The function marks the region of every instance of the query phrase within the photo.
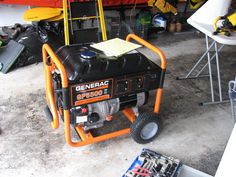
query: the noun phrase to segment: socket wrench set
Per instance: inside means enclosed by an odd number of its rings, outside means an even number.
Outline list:
[[[143,149],[141,153],[135,160],[127,171],[123,176],[124,177],[177,177],[181,169],[182,166],[181,161],[172,157],[166,156],[153,151],[147,149]]]

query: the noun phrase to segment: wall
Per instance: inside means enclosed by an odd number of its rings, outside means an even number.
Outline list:
[[[23,15],[24,11],[28,9],[28,6],[12,5],[0,5],[0,26],[11,26],[15,24],[15,23],[19,23],[24,24],[27,22],[23,21]]]

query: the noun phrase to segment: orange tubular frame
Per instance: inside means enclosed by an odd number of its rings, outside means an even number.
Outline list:
[[[162,50],[156,47],[139,37],[133,34],[129,34],[126,39],[126,41],[130,41],[132,39],[136,41],[149,49],[154,52],[159,56],[160,56],[161,64],[161,69],[165,72],[167,65],[167,63],[165,55]],[[156,92],[156,98],[155,102],[154,111],[155,113],[159,113],[161,101],[162,96],[163,92],[163,88],[158,88]]]
[[[62,84],[62,89],[68,89],[69,85],[68,84],[68,79],[66,71],[60,60],[53,51],[48,44],[44,44],[42,49],[43,55],[43,59],[44,71],[46,86],[46,97],[49,108],[52,114],[53,119],[50,125],[55,129],[59,127],[59,114],[56,105],[54,95],[54,90],[52,80],[52,71],[58,70],[60,73]],[[75,129],[82,140],[78,142],[73,142],[71,139],[70,115],[70,110],[67,108],[63,108],[64,119],[65,133],[65,137],[66,141],[70,146],[74,147],[78,147],[98,142],[103,141],[108,139],[130,133],[130,128],[128,128],[114,132],[102,135],[97,137],[93,137],[91,133],[85,133],[82,127],[79,124]],[[158,48],[145,41],[134,34],[128,35],[126,40],[129,41],[132,39],[143,45],[153,51],[160,56],[161,60],[161,67],[164,73],[167,65],[165,56],[163,52]],[[159,113],[160,106],[162,93],[162,88],[158,88],[156,98],[154,109],[154,113]],[[135,114],[131,108],[126,108],[128,109],[123,110],[124,115],[132,122],[135,120]]]

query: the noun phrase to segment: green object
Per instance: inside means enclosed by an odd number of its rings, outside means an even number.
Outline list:
[[[4,42],[0,41],[0,47],[2,47],[3,43]]]
[[[151,24],[152,16],[150,12],[148,11],[140,11],[138,16],[137,23],[139,25],[150,25]]]

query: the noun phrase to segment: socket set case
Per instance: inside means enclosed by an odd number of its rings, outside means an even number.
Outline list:
[[[161,154],[147,149],[143,149],[140,155],[136,158],[132,164],[126,172],[122,177],[177,177],[181,170],[182,165],[180,161],[180,160],[167,156]]]

